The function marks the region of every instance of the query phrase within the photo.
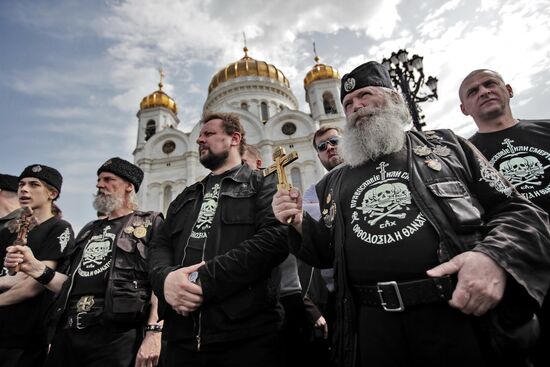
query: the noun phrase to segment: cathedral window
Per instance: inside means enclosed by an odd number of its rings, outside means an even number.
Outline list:
[[[176,147],[174,142],[170,140],[169,140],[165,142],[162,147],[162,151],[166,154],[168,154],[172,153],[175,149],[175,147]]]
[[[173,193],[172,188],[170,185],[166,185],[168,186],[165,186],[163,196],[163,202],[164,212],[166,212],[169,206],[172,201],[173,197]]]
[[[293,187],[294,187],[303,192],[302,185],[302,181],[300,169],[296,167],[293,167],[291,170],[291,179]]]
[[[145,141],[148,141],[156,132],[156,122],[153,120],[149,120],[146,125],[145,134]]]
[[[337,113],[336,104],[333,96],[331,92],[325,92],[323,95],[323,103],[325,114],[335,114]]]
[[[248,111],[249,107],[249,106],[246,102],[242,102],[240,107],[241,107],[242,110]]]
[[[288,122],[284,123],[281,129],[283,133],[284,134],[289,136],[295,133],[297,129],[295,124],[291,122]]]
[[[261,107],[261,119],[265,124],[269,118],[269,114],[268,107],[266,102],[261,102],[260,109]]]

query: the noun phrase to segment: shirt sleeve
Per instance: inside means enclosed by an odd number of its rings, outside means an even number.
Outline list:
[[[45,236],[36,253],[35,254],[36,258],[43,261],[48,260],[58,261],[66,256],[74,245],[74,233],[70,224],[65,221],[60,221],[53,226],[53,227]]]

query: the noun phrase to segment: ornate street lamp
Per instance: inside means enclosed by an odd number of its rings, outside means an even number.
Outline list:
[[[415,128],[420,131],[425,124],[423,120],[425,116],[421,114],[422,110],[418,104],[422,102],[431,101],[438,98],[437,93],[437,78],[430,76],[425,80],[425,76],[423,70],[423,57],[416,55],[409,58],[408,53],[405,49],[400,49],[396,54],[394,51],[388,59],[383,59],[382,64],[388,71],[392,80],[393,85],[402,93],[408,105],[413,121]],[[427,87],[422,89],[423,85]],[[426,89],[430,90],[427,93]]]

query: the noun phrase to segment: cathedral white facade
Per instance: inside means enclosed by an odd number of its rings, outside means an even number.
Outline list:
[[[337,71],[330,66],[319,63],[319,58],[315,58],[316,63],[303,80],[310,113],[300,112],[298,102],[291,89],[288,81],[282,72],[273,65],[251,58],[246,47],[244,57],[220,70],[212,77],[203,111],[237,113],[245,130],[247,143],[255,146],[260,150],[265,167],[272,163],[272,153],[275,147],[282,146],[288,152],[296,150],[299,158],[285,169],[293,186],[303,191],[322,177],[326,171],[320,163],[311,142],[315,132],[320,126],[327,125],[344,127],[345,119],[340,99],[340,79]],[[146,173],[138,195],[140,208],[165,212],[170,202],[186,187],[205,177],[209,172],[199,162],[197,139],[200,129],[200,121],[188,133],[178,129],[177,105],[173,98],[162,92],[162,79],[158,90],[143,98],[137,115],[138,119],[137,145],[133,153],[135,163]]]

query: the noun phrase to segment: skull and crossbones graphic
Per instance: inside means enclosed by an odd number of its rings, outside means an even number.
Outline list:
[[[382,219],[389,217],[401,219],[405,218],[406,216],[407,205],[411,204],[410,192],[405,184],[397,182],[392,183],[385,183],[369,190],[365,194],[362,202],[362,206],[357,208],[362,211],[362,214],[368,214],[371,219],[366,223],[373,225]]]
[[[86,266],[93,265],[101,265],[104,261],[110,249],[110,241],[99,241],[97,242],[93,242],[88,245],[83,256],[82,265]]]
[[[506,179],[509,180],[512,185],[517,186],[525,184],[540,185],[543,183],[539,180],[544,176],[544,171],[548,166],[544,167],[536,157],[530,156],[523,157],[514,157],[508,160],[502,162],[499,166],[499,170]]]

